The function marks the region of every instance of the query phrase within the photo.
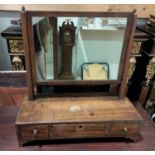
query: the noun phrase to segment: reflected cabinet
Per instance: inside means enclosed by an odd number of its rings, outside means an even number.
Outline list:
[[[25,69],[25,62],[24,51],[22,36],[21,27],[19,26],[9,26],[9,27],[1,32],[1,36],[6,39],[7,44],[7,48],[10,61],[10,70],[15,71],[24,71]]]
[[[23,102],[21,109],[18,114],[16,122],[17,132],[20,146],[30,140],[43,140],[67,138],[121,137],[130,138],[133,140],[138,140],[140,136],[140,130],[143,120],[137,112],[131,102],[125,97],[131,47],[131,43],[135,26],[135,16],[133,12],[124,13],[96,12],[51,12],[29,11],[24,11],[21,13],[22,23],[22,27],[24,39],[24,49],[26,57],[27,77],[28,95]]]

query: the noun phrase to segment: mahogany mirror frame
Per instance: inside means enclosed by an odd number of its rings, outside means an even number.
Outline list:
[[[34,87],[38,85],[91,85],[95,85],[106,84],[110,84],[110,90],[111,88],[119,86],[118,89],[118,96],[121,100],[122,99],[126,96],[126,86],[130,55],[131,51],[131,44],[135,28],[136,19],[136,15],[132,12],[81,12],[53,11],[23,11],[22,13],[21,11],[22,28],[24,47],[25,57],[26,63],[27,77],[28,99],[30,100],[34,100],[36,95],[35,94]],[[100,81],[96,80],[88,80],[90,81],[83,80],[79,81],[73,80],[58,80],[58,57],[57,53],[58,49],[58,39],[57,30],[54,30],[53,34],[54,40],[53,54],[54,60],[54,80],[49,81],[37,81],[36,79],[35,64],[35,58],[34,60],[35,54],[34,41],[32,23],[32,17],[35,17],[33,16],[54,17],[107,17],[122,17],[127,18],[127,22],[125,32],[120,61],[119,65],[119,69],[118,76],[117,80],[104,80]]]

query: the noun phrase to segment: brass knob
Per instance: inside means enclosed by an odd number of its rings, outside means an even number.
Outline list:
[[[38,131],[39,130],[34,129],[36,130],[33,130],[33,134],[36,135],[37,135]]]
[[[123,128],[124,133],[125,132],[128,132],[128,128]]]

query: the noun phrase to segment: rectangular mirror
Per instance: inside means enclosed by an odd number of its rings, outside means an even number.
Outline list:
[[[36,11],[27,11],[22,13],[22,23],[26,23],[22,26],[25,33],[24,45],[27,52],[26,58],[26,62],[28,74],[28,81],[30,93],[30,98],[48,93],[54,95],[63,95],[67,94],[72,96],[74,91],[75,97],[79,91],[79,95],[90,95],[89,91],[94,95],[114,96],[125,97],[125,93],[127,73],[128,65],[129,67],[130,45],[133,34],[133,30],[135,27],[135,21],[136,17],[133,12],[66,12],[56,11],[52,12]]]
[[[36,73],[37,81],[52,80],[54,79],[54,60],[53,51],[54,47],[53,43],[54,37],[53,33],[54,25],[57,32],[59,38],[57,44],[59,48],[57,53],[58,55],[58,79],[63,80],[117,80],[118,78],[119,68],[122,50],[124,40],[124,36],[127,22],[127,18],[109,17],[74,17],[57,17],[56,16],[57,20],[55,20],[50,17],[32,17],[33,30],[35,49]],[[52,20],[58,22],[52,26]]]

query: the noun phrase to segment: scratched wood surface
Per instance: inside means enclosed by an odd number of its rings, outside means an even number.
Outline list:
[[[87,150],[92,151],[106,150],[106,151],[110,150],[113,151],[132,150],[137,151],[137,150],[141,151],[148,150],[155,150],[155,129],[149,118],[147,114],[139,103],[135,103],[136,108],[140,113],[143,117],[145,121],[144,125],[142,129],[142,134],[143,140],[140,141],[136,143],[132,143],[129,141],[124,141],[124,139],[102,138],[104,139],[85,139],[67,140],[47,141],[43,143],[44,142],[34,142],[25,147],[19,147],[18,144],[16,133],[15,125],[16,115],[19,109],[18,107],[14,106],[0,107],[0,150],[10,151],[17,150],[15,151],[20,150],[20,151],[25,150],[29,151],[27,150],[33,151],[33,150],[37,151],[41,150],[48,151],[78,151],[82,150],[85,151]]]
[[[38,99],[34,101],[29,101],[25,98],[18,114],[17,120],[16,124],[31,123],[47,123],[51,122],[55,123],[64,122],[82,122],[86,122],[101,121],[99,122],[106,121],[124,121],[122,120],[131,121],[142,121],[141,117],[137,112],[131,103],[127,98],[125,100],[121,100],[114,98],[109,98],[111,99],[100,97],[87,97],[69,98],[65,97],[67,98],[46,98]]]

